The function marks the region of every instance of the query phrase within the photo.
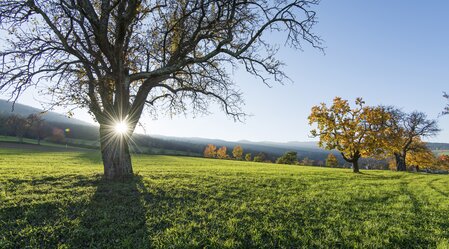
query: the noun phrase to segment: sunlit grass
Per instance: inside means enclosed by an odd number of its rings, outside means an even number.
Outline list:
[[[0,248],[50,247],[73,248],[161,248],[216,247],[295,248],[301,247],[330,248],[403,248],[448,246],[449,232],[449,176],[379,171],[365,171],[361,174],[353,174],[348,170],[293,166],[169,156],[134,156],[136,177],[129,181],[112,183],[101,180],[102,164],[97,153],[66,152],[56,153],[33,153],[26,151],[0,149]]]

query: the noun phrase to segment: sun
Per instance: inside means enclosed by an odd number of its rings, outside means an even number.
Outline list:
[[[114,127],[115,132],[118,134],[122,135],[126,133],[127,133],[128,129],[128,126],[126,122],[122,121],[121,121],[117,123],[116,123]]]

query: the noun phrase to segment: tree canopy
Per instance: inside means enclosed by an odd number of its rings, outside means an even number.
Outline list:
[[[203,153],[204,157],[209,158],[215,158],[217,155],[217,151],[215,150],[217,150],[216,146],[212,144],[208,144],[205,148]]]
[[[344,159],[352,164],[354,172],[359,172],[358,162],[359,158],[380,154],[382,152],[381,147],[381,142],[377,137],[386,130],[384,124],[388,118],[389,114],[385,112],[379,107],[371,107],[365,106],[365,102],[361,98],[357,98],[355,102],[355,107],[351,108],[348,101],[337,96],[330,107],[323,103],[321,105],[312,107],[311,113],[309,117],[309,125],[316,124],[317,127],[311,131],[312,136],[319,138],[319,146],[330,150],[335,149],[341,152]]]
[[[276,160],[276,163],[281,164],[291,164],[289,165],[297,164],[298,162],[297,152],[293,151],[289,151],[287,152]]]
[[[238,160],[242,160],[243,156],[243,150],[242,146],[238,145],[234,147],[232,151],[233,157]]]

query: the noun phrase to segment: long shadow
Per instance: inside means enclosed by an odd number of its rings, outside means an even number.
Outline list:
[[[97,187],[96,191],[87,207],[81,214],[79,225],[75,230],[71,237],[70,248],[149,248],[149,236],[146,225],[146,213],[141,192],[142,181],[141,177],[135,176],[136,177],[119,182],[108,181],[100,178],[94,183]]]
[[[409,232],[409,237],[406,241],[402,241],[401,245],[402,244],[408,247],[413,247],[417,244],[429,244],[428,238],[417,232],[418,229],[425,229],[427,221],[425,212],[423,208],[424,203],[421,202],[409,188],[408,182],[401,182],[399,187],[400,191],[406,195],[410,198],[411,206],[411,210],[413,217],[411,217],[411,225]]]
[[[0,206],[0,248],[56,248],[61,246],[71,248],[149,248],[149,237],[146,224],[146,210],[143,204],[144,200],[141,177],[134,177],[125,181],[118,182],[106,181],[99,175],[93,176],[64,175],[57,177],[52,176],[26,180],[16,179],[10,180],[12,186],[0,189],[0,201],[6,201],[2,198],[11,198],[17,190],[12,187],[19,188],[22,194],[32,196],[35,201],[31,203],[31,197],[16,203],[7,203]],[[93,187],[95,191],[91,198],[85,198],[86,191],[90,192]],[[53,187],[59,192],[52,192]]]
[[[74,154],[74,158],[81,161],[84,161],[89,164],[102,164],[102,160],[100,151],[98,150],[92,150],[92,151]]]
[[[446,197],[449,197],[448,193],[444,192],[440,189],[436,187],[435,188],[434,182],[437,181],[438,181],[438,179],[434,179],[430,181],[427,183],[427,187],[428,186],[433,190]]]

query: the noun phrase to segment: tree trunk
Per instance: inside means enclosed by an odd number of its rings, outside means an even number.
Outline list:
[[[359,170],[358,159],[354,159],[352,163],[353,168],[353,172],[355,173],[359,173],[360,172]]]
[[[353,172],[355,173],[359,173],[360,172],[359,169],[358,161],[361,156],[359,152],[357,151],[353,153],[353,156],[348,158],[344,153],[341,153],[342,156],[345,161],[352,163]]]
[[[405,156],[399,153],[395,153],[394,155],[395,155],[396,164],[397,168],[397,171],[406,171],[406,169]]]
[[[128,134],[117,134],[110,128],[108,128],[108,125],[100,125],[100,135],[101,151],[104,168],[104,178],[111,180],[121,180],[125,178],[131,177],[133,174],[131,159],[129,151],[129,138]]]

